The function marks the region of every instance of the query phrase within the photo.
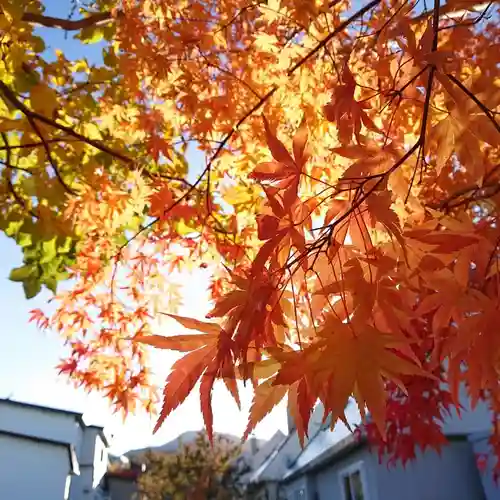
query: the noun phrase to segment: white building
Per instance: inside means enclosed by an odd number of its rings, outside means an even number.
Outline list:
[[[102,427],[86,426],[81,413],[51,408],[0,398],[0,498],[7,500],[93,500],[99,499],[98,486],[106,470],[108,458],[107,448],[109,444]]]

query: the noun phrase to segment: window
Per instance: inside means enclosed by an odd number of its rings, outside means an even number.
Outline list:
[[[366,483],[364,473],[364,469],[362,463],[357,463],[344,470],[340,473],[341,487],[343,495],[343,500],[368,500],[366,488]]]

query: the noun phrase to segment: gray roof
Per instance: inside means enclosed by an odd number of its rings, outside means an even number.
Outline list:
[[[293,429],[272,452],[269,456],[255,472],[249,480],[253,483],[257,483],[265,481],[282,479],[280,473],[278,477],[273,477],[273,474],[267,473],[272,465],[277,465],[279,469],[288,469],[288,462],[292,459],[294,463],[302,453],[296,429]],[[323,415],[324,411],[322,405],[318,404],[312,413],[308,428],[309,439],[306,438],[306,448],[322,426]],[[279,462],[281,459],[281,465]]]
[[[290,480],[313,469],[322,467],[333,461],[341,460],[346,455],[359,448],[367,443],[365,435],[355,436],[342,422],[338,421],[332,431],[329,427],[323,426],[309,441],[306,446],[301,452],[286,473],[284,477],[285,482]],[[451,427],[447,429],[443,426],[443,432],[448,440],[467,439],[471,440],[482,439],[490,432],[462,432]],[[351,427],[355,426],[361,423],[361,418],[358,409],[357,404],[352,404],[347,407],[345,412],[347,421]],[[367,415],[368,421],[371,417]]]
[[[294,433],[290,433],[284,437],[280,443],[274,448],[270,454],[254,472],[250,478],[250,482],[254,483],[258,483],[262,481],[264,476],[264,473],[279,455],[281,451],[285,446],[287,442],[291,439]]]
[[[36,404],[18,401],[7,398],[0,398],[0,404],[6,404],[13,406],[21,407],[40,411],[68,416],[75,419],[82,429],[88,428],[97,430],[103,441],[106,447],[109,447],[109,442],[112,436],[105,432],[103,426],[93,425],[86,425],[83,419],[83,413],[75,411],[39,405]]]
[[[41,411],[67,415],[75,418],[82,427],[85,425],[83,421],[83,413],[70,410],[63,409],[44,406],[25,402],[17,401],[7,398],[0,398],[0,403],[6,404],[14,406],[23,407]]]
[[[89,425],[85,428],[91,429],[95,429],[101,438],[106,447],[109,448],[110,444],[110,440],[112,439],[113,435],[110,433],[106,432],[103,426],[91,425]]]
[[[252,453],[252,449],[251,444],[245,448],[240,456],[245,459],[252,470],[255,470],[262,465],[281,442],[285,439],[286,435],[279,430],[268,440],[258,442],[258,448],[256,453]],[[250,439],[254,439],[256,438],[251,438],[246,442],[249,443]]]
[[[305,468],[309,469],[312,464],[316,464],[322,458],[332,453],[334,449],[336,454],[342,447],[351,446],[354,437],[348,427],[340,421],[337,421],[332,431],[329,424],[320,427],[317,432],[308,442],[287,472],[285,476],[285,480],[294,476]],[[361,418],[356,404],[351,404],[347,406],[345,413],[347,421],[352,428],[360,423]]]
[[[367,442],[364,436],[358,438],[352,433],[337,441],[331,440],[333,432],[329,430],[325,430],[320,432],[314,440],[314,444],[308,452],[300,455],[299,458],[289,470],[284,478],[285,482],[290,480],[313,469],[320,467],[334,459],[339,459],[343,457],[347,454],[364,445]]]

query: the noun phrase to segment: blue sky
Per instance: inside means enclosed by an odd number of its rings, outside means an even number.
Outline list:
[[[0,316],[2,320],[2,362],[0,366],[0,397],[10,397],[16,400],[81,411],[88,422],[107,426],[114,435],[112,451],[119,453],[129,449],[162,443],[175,437],[183,431],[201,429],[202,423],[197,394],[190,396],[184,406],[176,410],[156,435],[152,436],[154,421],[144,413],[131,416],[124,422],[111,412],[106,400],[96,393],[88,395],[75,389],[59,376],[54,368],[65,352],[61,339],[55,333],[39,331],[33,324],[28,323],[29,311],[35,308],[44,308],[50,295],[46,290],[34,299],[26,301],[21,285],[8,280],[9,271],[22,263],[21,253],[13,241],[0,234]],[[241,413],[222,387],[216,387],[214,393],[215,430],[239,435],[244,431],[252,394],[247,389],[242,392],[242,409]],[[206,272],[200,271],[190,275],[179,276],[180,282],[185,283],[183,314],[202,318],[210,306],[206,290],[208,279]],[[44,28],[38,30],[45,40],[49,51],[62,47],[68,58],[86,57],[91,61],[100,61],[101,46],[83,46],[69,34],[66,38],[62,31]],[[256,435],[263,438],[270,437],[278,427],[283,430],[286,426],[285,406],[281,405],[257,428]],[[160,382],[165,378],[172,363],[177,359],[177,355],[158,351],[153,353],[153,368]],[[70,0],[45,0],[46,14],[66,18],[70,10]],[[203,159],[200,154],[192,153],[189,157],[190,164],[197,170],[202,166]],[[182,330],[170,323],[164,323],[165,334],[174,334]]]

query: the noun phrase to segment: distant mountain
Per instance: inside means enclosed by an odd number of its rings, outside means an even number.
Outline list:
[[[195,443],[194,442],[201,431],[188,431],[183,433],[173,440],[161,445],[152,447],[148,447],[129,451],[124,454],[130,461],[137,461],[137,459],[149,451],[159,453],[165,453],[167,454],[176,453],[182,445]],[[254,453],[261,448],[267,441],[254,438],[251,438],[243,444],[243,454],[252,454],[252,448]],[[219,433],[215,433],[216,436],[224,438],[236,445],[240,443],[240,438],[231,434]]]

